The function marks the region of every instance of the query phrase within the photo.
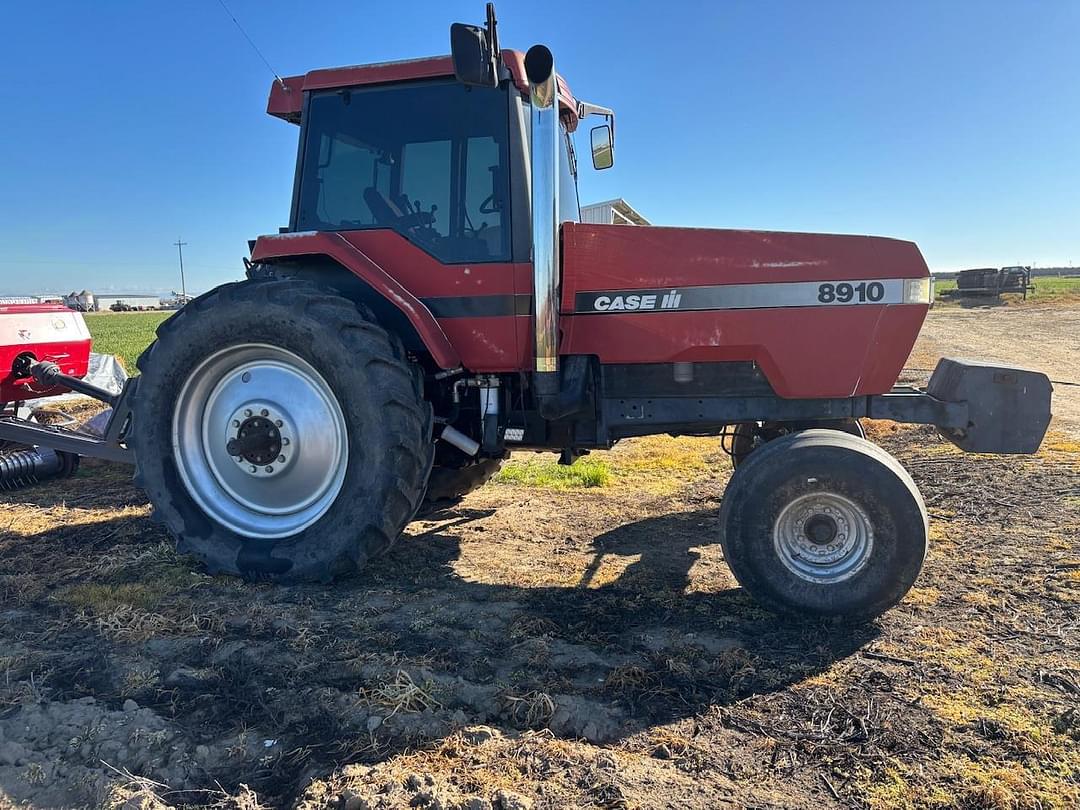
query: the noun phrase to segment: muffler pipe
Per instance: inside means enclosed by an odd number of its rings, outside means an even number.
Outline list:
[[[560,258],[558,233],[559,223],[559,117],[558,82],[551,51],[544,45],[534,45],[526,54],[524,62],[529,85],[531,105],[531,175],[532,245],[535,333],[535,365],[534,383],[536,395],[542,406],[544,400],[557,395],[559,390],[558,363]]]
[[[451,426],[447,425],[443,429],[440,438],[458,449],[467,456],[471,457],[476,456],[480,449],[481,445],[470,437],[464,434]]]

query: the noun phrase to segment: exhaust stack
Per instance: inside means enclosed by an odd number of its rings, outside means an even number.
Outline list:
[[[535,325],[535,389],[543,411],[543,402],[559,394],[558,361],[560,259],[558,238],[559,186],[559,117],[558,84],[552,53],[545,45],[534,45],[525,56],[525,70],[529,83],[531,106],[531,183],[533,276]]]

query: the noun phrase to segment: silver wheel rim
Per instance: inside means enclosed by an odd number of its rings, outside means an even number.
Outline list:
[[[873,530],[869,518],[863,509],[849,499],[836,493],[818,492],[797,497],[783,509],[774,524],[773,537],[775,551],[786,568],[801,579],[820,584],[832,584],[844,581],[856,575],[868,562],[873,549]]]
[[[234,533],[251,538],[274,539],[295,535],[318,521],[333,504],[344,483],[349,443],[344,415],[330,386],[314,367],[290,351],[264,344],[242,344],[221,350],[205,359],[187,378],[177,398],[172,425],[173,457],[188,493],[209,517]]]

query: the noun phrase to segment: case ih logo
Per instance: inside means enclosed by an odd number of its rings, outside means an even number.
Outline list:
[[[601,295],[594,298],[592,308],[596,311],[629,311],[663,309],[677,309],[683,296],[676,290],[672,290],[661,296],[655,293],[618,295]]]

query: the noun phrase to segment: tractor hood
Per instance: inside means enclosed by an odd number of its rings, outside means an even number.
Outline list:
[[[752,358],[765,372],[778,395],[789,397],[818,397],[881,393],[891,388],[914,343],[930,303],[931,288],[927,266],[915,243],[879,237],[753,231],[565,223],[562,227],[562,283],[560,309],[564,316],[562,354],[591,354],[608,363],[718,362]]]
[[[816,282],[843,282],[913,280],[928,294],[929,269],[915,243],[883,237],[761,231],[567,223],[563,224],[564,304],[577,309],[577,293],[624,289]],[[866,303],[915,303],[890,293],[883,299]],[[785,305],[818,305],[816,290],[810,301],[778,303]],[[864,303],[856,298],[842,303]]]

